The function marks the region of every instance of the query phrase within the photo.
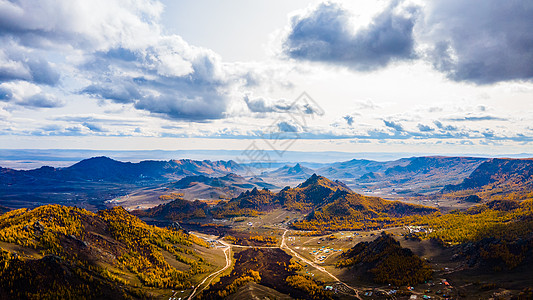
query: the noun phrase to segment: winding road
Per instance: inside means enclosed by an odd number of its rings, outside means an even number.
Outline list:
[[[197,292],[198,288],[204,284],[209,278],[211,278],[209,282],[202,288],[202,290],[204,289],[211,284],[212,280],[219,274],[223,272],[231,266],[231,245],[221,240],[218,240],[221,244],[225,246],[224,250],[223,250],[225,257],[226,261],[226,265],[221,269],[208,275],[202,282],[197,285],[191,294],[188,298],[188,300],[192,300]]]
[[[229,244],[219,239],[218,242],[225,246],[224,251],[226,261],[226,265],[221,269],[208,275],[202,282],[197,285],[191,294],[187,299],[192,300],[197,293],[200,287],[205,284],[205,285],[200,291],[201,291],[210,285],[213,279],[218,275],[226,270],[230,267],[232,262],[231,257],[231,247],[250,248],[274,248],[285,249],[291,253],[295,257],[301,260],[307,264],[324,273],[340,284],[351,290],[355,293],[355,297],[362,300],[362,299],[359,295],[360,291],[353,287],[340,280],[334,275],[328,271],[323,267],[316,264],[303,257],[296,252],[287,245],[285,241],[286,239],[286,235],[289,230],[285,229],[284,234],[283,232],[281,243],[279,247],[275,246],[271,247],[246,246]],[[208,280],[210,281],[206,284],[207,279]]]

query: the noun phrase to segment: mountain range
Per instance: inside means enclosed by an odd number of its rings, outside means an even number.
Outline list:
[[[356,159],[328,164],[314,165],[315,169],[307,167],[305,163],[300,163],[293,166],[286,165],[276,169],[264,171],[254,176],[247,175],[247,169],[233,161],[200,161],[187,159],[163,161],[120,162],[106,157],[96,157],[80,161],[72,166],[63,168],[43,167],[31,170],[17,170],[0,167],[0,205],[10,208],[31,207],[53,203],[78,206],[93,210],[109,207],[106,201],[140,191],[139,201],[143,203],[142,207],[157,205],[157,201],[149,204],[166,190],[173,190],[184,194],[186,199],[210,199],[233,198],[246,190],[267,188],[272,191],[279,191],[284,186],[294,186],[305,180],[315,173],[319,175],[346,183],[346,187],[363,194],[369,194],[389,198],[435,195],[440,192],[452,197],[459,196],[465,197],[477,192],[479,196],[490,197],[509,193],[519,187],[519,193],[525,195],[532,184],[531,173],[532,160],[524,159],[496,159],[461,157],[435,157],[415,157],[383,162]],[[162,192],[150,192],[157,189]],[[492,189],[490,195],[485,192]]]
[[[357,225],[351,221],[359,222],[378,217],[382,218],[386,224],[386,218],[394,218],[415,215],[423,215],[434,213],[436,209],[425,206],[386,200],[381,198],[364,196],[354,192],[341,182],[333,181],[318,175],[314,174],[305,181],[294,188],[286,187],[277,193],[266,189],[260,190],[256,188],[241,194],[237,197],[227,202],[222,202],[210,209],[208,213],[217,218],[222,218],[242,216],[254,216],[277,208],[281,208],[291,211],[299,211],[307,214],[306,219],[294,224],[295,228],[308,229],[312,227],[316,229],[322,229],[327,222],[331,226],[337,223],[344,223],[349,219],[353,227]],[[164,217],[171,215],[169,206],[176,206],[177,203],[172,202],[168,204],[160,205],[157,210],[166,212],[158,217]],[[157,217],[151,209],[150,217]],[[380,227],[377,222],[375,227]]]
[[[148,186],[154,186],[178,180],[186,176],[194,175],[215,176],[223,176],[229,173],[241,171],[242,167],[233,161],[198,161],[186,159],[182,160],[158,161],[142,161],[138,163],[122,162],[105,157],[95,157],[78,162],[70,167],[62,168],[43,167],[31,170],[17,170],[5,168],[0,168],[0,204],[11,208],[30,207],[51,203],[71,205],[75,205],[93,210],[105,208],[104,201],[123,195],[140,188]]]

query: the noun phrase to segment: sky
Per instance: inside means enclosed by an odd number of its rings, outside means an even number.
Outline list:
[[[402,152],[428,154],[488,154],[533,153],[533,1],[463,0],[325,1],[237,0],[161,1],[139,0],[0,0],[0,149],[21,149],[192,150],[245,150],[258,156],[261,150],[277,151],[280,156],[286,151]]]

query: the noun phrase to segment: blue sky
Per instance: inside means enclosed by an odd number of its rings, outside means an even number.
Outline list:
[[[0,148],[40,148],[141,150],[158,149],[245,149],[254,143],[267,150],[274,146],[263,138],[274,132],[299,141],[290,145],[293,151],[402,152],[458,154],[465,153],[493,154],[531,152],[533,139],[533,42],[533,5],[532,1],[458,0],[405,1],[217,1],[211,0],[189,1],[108,0],[102,1],[0,0]],[[304,92],[308,95],[306,99],[297,98]]]

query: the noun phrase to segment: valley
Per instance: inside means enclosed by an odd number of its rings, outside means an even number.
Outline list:
[[[527,297],[531,296],[533,256],[533,211],[531,185],[531,160],[447,158],[427,157],[390,162],[352,161],[331,165],[326,171],[333,175],[333,165],[351,175],[363,174],[351,184],[314,173],[312,169],[298,165],[271,171],[279,180],[273,180],[264,172],[261,178],[238,175],[240,168],[231,162],[184,161],[124,163],[101,157],[84,161],[72,168],[25,171],[1,169],[1,189],[0,244],[3,264],[0,271],[4,279],[0,291],[12,295],[32,297],[21,285],[30,268],[37,268],[41,274],[32,286],[38,294],[54,296],[83,295],[89,289],[99,290],[103,298],[204,299],[274,297],[282,299],[460,299]],[[71,192],[84,193],[84,199],[66,199]],[[50,276],[58,269],[65,270],[58,280]],[[57,190],[56,198],[47,193],[47,186]],[[493,174],[489,181],[478,179],[488,177],[487,172]],[[366,193],[356,192],[364,185]],[[385,197],[375,196],[387,190]],[[375,185],[367,183],[372,177]],[[80,164],[87,169],[80,172]]]

